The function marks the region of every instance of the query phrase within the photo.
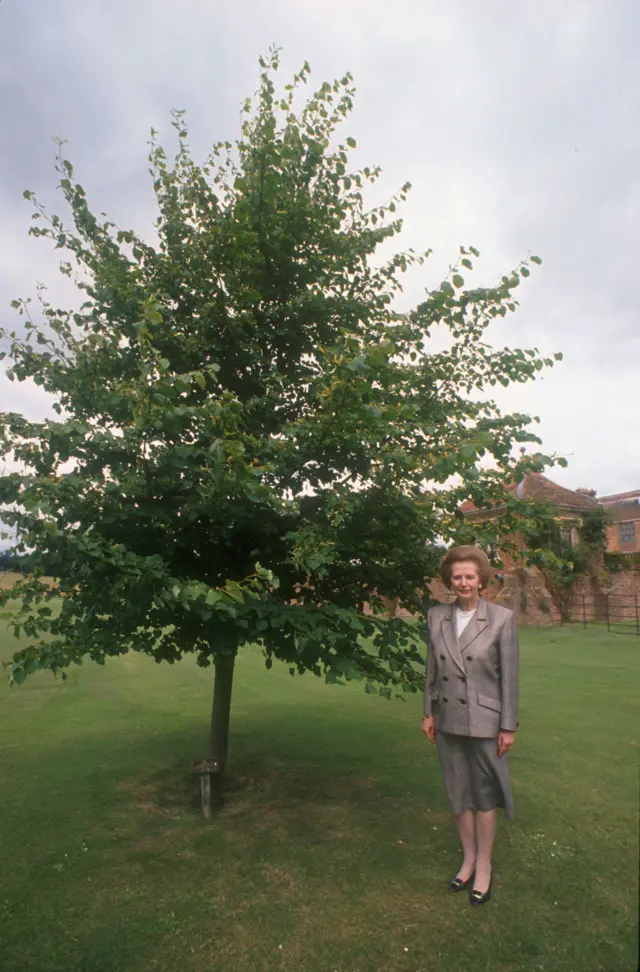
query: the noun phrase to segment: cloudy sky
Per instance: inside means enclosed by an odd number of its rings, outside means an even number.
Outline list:
[[[308,59],[317,84],[352,71],[359,91],[355,110],[344,132],[358,139],[358,164],[379,163],[384,169],[380,200],[409,179],[414,187],[406,207],[402,245],[435,251],[423,276],[412,277],[406,297],[418,301],[424,287],[438,283],[461,243],[475,245],[483,254],[474,283],[489,283],[531,252],[545,260],[520,293],[521,309],[491,331],[492,342],[563,351],[566,360],[533,384],[505,392],[503,406],[539,415],[545,448],[568,457],[569,466],[550,475],[568,487],[590,486],[602,494],[640,487],[640,329],[636,290],[640,216],[640,70],[637,55],[640,4],[633,0],[205,0],[0,0],[0,321],[11,322],[10,299],[33,293],[36,281],[46,282],[55,296],[66,296],[49,245],[27,237],[31,209],[21,196],[26,187],[56,207],[53,137],[61,136],[95,210],[105,210],[119,223],[149,234],[154,212],[146,163],[148,128],[156,127],[170,144],[169,111],[187,108],[194,152],[201,157],[213,141],[237,137],[241,102],[257,88],[257,57],[274,43],[282,47],[282,83]],[[0,409],[14,408],[34,417],[45,415],[48,404],[36,387],[12,385],[0,374]]]

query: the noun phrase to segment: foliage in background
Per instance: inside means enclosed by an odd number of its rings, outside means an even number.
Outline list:
[[[613,573],[617,573],[626,570],[640,570],[640,552],[605,552],[604,561],[606,569]]]
[[[17,530],[19,552],[29,552],[30,575],[20,582],[12,630],[31,639],[11,664],[15,683],[43,667],[57,673],[87,657],[99,663],[133,649],[171,664],[192,651],[200,664],[217,668],[211,754],[224,760],[234,660],[243,644],[258,643],[269,667],[277,657],[295,672],[311,671],[333,682],[363,678],[369,691],[416,690],[420,685],[415,627],[380,614],[384,596],[420,613],[425,580],[437,572],[437,543],[464,542],[484,529],[492,541],[496,525],[472,526],[460,515],[459,502],[469,497],[480,508],[504,499],[504,485],[552,461],[539,453],[514,459],[514,444],[539,443],[527,414],[502,414],[490,397],[492,388],[531,380],[554,362],[534,349],[492,348],[485,340],[488,325],[516,309],[515,291],[538,257],[525,261],[492,287],[467,287],[463,274],[471,271],[478,250],[463,247],[448,277],[407,313],[394,309],[404,273],[423,264],[428,254],[407,250],[381,260],[378,250],[403,227],[397,213],[410,185],[382,204],[370,204],[379,168],[351,166],[354,139],[336,134],[352,107],[352,77],[324,84],[305,102],[299,98],[309,76],[308,64],[278,93],[273,82],[279,59],[274,51],[263,67],[257,100],[246,104],[240,140],[217,144],[201,166],[191,158],[183,112],[173,114],[179,149],[171,163],[153,133],[149,164],[158,208],[154,244],[94,213],[61,150],[57,167],[71,222],[47,213],[30,191],[35,207],[32,235],[45,238],[66,255],[60,270],[75,282],[84,299],[78,310],[56,309],[40,290],[40,317],[33,315],[28,299],[13,302],[25,322],[22,330],[3,331],[13,381],[34,381],[55,398],[56,418],[36,423],[14,412],[1,415],[2,454],[15,456],[24,470],[0,476],[3,518]],[[499,530],[513,533],[529,506],[511,495]],[[450,347],[432,352],[428,339],[440,324],[450,332]],[[62,610],[54,615],[50,602],[62,594]],[[41,580],[50,572],[57,578],[52,588]]]
[[[529,547],[528,556],[529,562],[534,563],[541,568],[551,591],[555,593],[568,590],[576,580],[596,567],[606,548],[606,512],[603,506],[595,506],[581,512],[579,517],[559,519],[551,507],[547,507],[541,521],[530,520],[526,526],[526,536]],[[572,528],[577,532],[577,542],[572,542]]]

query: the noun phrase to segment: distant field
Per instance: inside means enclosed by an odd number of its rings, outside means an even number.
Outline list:
[[[20,579],[22,575],[16,572],[6,571],[0,571],[0,589],[9,589],[14,586],[16,582]],[[52,584],[54,579],[44,576],[43,581],[48,584]]]
[[[0,969],[4,972],[459,972],[626,972],[636,969],[638,686],[640,638],[566,628],[559,630],[523,629],[521,728],[511,762],[518,820],[501,828],[496,852],[494,900],[477,911],[445,888],[459,861],[434,750],[420,733],[420,699],[404,704],[366,696],[360,687],[328,687],[313,677],[291,679],[281,666],[266,673],[258,651],[246,651],[240,659],[232,719],[231,778],[224,812],[206,825],[190,805],[189,765],[204,754],[212,675],[189,662],[170,668],[133,655],[107,665],[74,667],[66,683],[41,673],[14,690],[0,682]],[[0,639],[0,657],[8,658],[16,647],[6,633]]]
[[[14,586],[14,585],[21,575],[17,573],[8,571],[0,571],[0,589],[9,589]]]

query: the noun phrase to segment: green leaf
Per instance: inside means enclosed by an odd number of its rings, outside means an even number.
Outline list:
[[[542,259],[538,256],[531,256],[530,258],[531,262],[532,262],[539,265],[542,264]]]
[[[354,372],[363,370],[366,366],[367,362],[365,356],[362,354],[358,355],[347,364],[347,368],[351,371],[355,371]]]
[[[344,686],[346,684],[339,673],[331,669],[326,673],[326,684],[335,684]]]
[[[454,287],[458,288],[458,289],[464,286],[464,278],[456,273],[452,275],[451,281]]]
[[[22,666],[14,666],[11,673],[11,677],[14,683],[18,685],[22,684],[25,680],[27,676],[26,672]]]
[[[224,587],[225,593],[233,600],[239,602],[244,601],[244,593],[241,585],[237,581],[231,580],[227,580]]]

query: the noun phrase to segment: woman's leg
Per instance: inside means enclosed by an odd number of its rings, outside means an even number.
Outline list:
[[[466,881],[470,878],[476,866],[476,839],[474,813],[472,810],[466,810],[461,813],[455,815],[458,832],[462,846],[464,856],[462,865],[459,870],[456,876],[461,880]]]
[[[477,837],[477,857],[475,870],[474,889],[484,893],[488,890],[491,879],[491,857],[497,826],[497,819],[498,813],[497,808],[487,811],[477,811],[476,815]]]
[[[470,878],[475,868],[476,858],[476,836],[473,795],[471,786],[470,741],[467,737],[440,732],[436,732],[436,742],[445,784],[455,819],[463,851],[463,862],[456,876],[464,882]],[[458,808],[465,808],[458,813]]]

